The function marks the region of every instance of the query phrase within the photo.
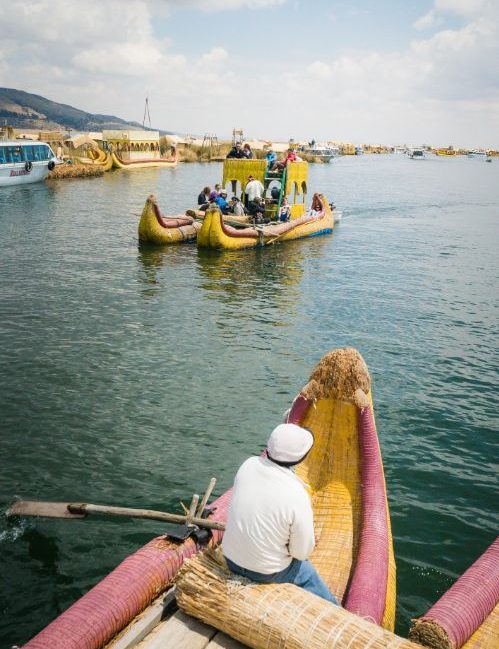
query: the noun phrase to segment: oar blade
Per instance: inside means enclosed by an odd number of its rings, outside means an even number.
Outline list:
[[[86,513],[73,513],[67,508],[70,503],[58,502],[34,501],[21,501],[14,502],[7,511],[7,516],[36,516],[60,518],[77,519],[85,517]]]

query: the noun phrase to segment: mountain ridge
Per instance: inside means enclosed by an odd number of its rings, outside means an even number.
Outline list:
[[[41,130],[56,130],[91,131],[130,129],[159,130],[161,134],[170,134],[173,132],[145,127],[138,122],[125,120],[116,116],[87,112],[66,104],[55,102],[42,96],[16,89],[0,87],[0,121],[7,121],[8,125],[17,129],[21,128]]]

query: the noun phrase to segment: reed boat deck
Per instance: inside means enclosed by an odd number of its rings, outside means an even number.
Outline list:
[[[165,619],[161,619],[165,607],[174,599],[168,594],[161,597],[145,611],[139,619],[133,623],[113,641],[107,645],[104,649],[244,649],[245,645],[233,639],[214,628],[178,610],[170,612]]]

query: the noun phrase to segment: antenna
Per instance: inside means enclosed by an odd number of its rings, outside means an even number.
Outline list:
[[[146,117],[146,115],[148,120],[149,126],[150,129],[151,127],[151,120],[150,116],[149,107],[148,96],[146,96],[145,102],[144,115],[142,124],[143,128],[145,125]]]

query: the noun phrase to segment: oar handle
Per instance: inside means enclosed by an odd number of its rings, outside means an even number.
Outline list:
[[[187,522],[188,516],[174,514],[152,510],[98,505],[83,503],[71,503],[67,506],[69,511],[76,514],[89,514],[93,513],[138,518],[149,519],[182,524]],[[222,522],[204,519],[195,516],[189,519],[189,524],[208,529],[225,530],[225,524]]]

